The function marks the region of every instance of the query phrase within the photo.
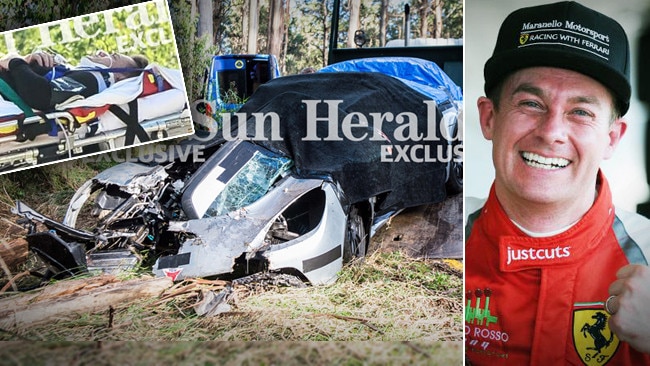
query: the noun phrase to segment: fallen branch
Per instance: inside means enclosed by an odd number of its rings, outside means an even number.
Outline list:
[[[181,287],[177,287],[175,291],[168,293],[164,293],[159,297],[161,298],[152,305],[157,306],[169,300],[178,296],[193,292],[198,292],[195,284],[188,284],[190,285],[185,285]]]
[[[424,357],[429,358],[431,358],[430,357],[429,353],[423,350],[423,349],[409,341],[402,341],[402,343],[408,346],[417,352],[423,355]]]
[[[195,293],[198,297],[204,289],[201,285],[207,286],[211,289],[216,290],[222,290],[231,282],[222,280],[209,280],[198,278],[189,278],[175,285],[164,292],[156,302],[151,305],[154,306],[158,306],[180,296]],[[191,305],[183,308],[183,309],[195,306]]]
[[[0,242],[0,256],[2,268],[6,274],[10,270],[17,271],[21,264],[25,263],[28,257],[28,246],[27,241],[21,238],[11,240],[1,239]],[[11,277],[11,274],[7,274],[7,277]]]
[[[113,282],[109,280],[107,285],[88,289],[79,286],[78,281],[63,281],[48,286],[43,290],[33,294],[23,294],[9,298],[0,300],[0,327],[5,329],[47,322],[54,318],[82,313],[90,313],[100,311],[112,306],[122,305],[137,299],[157,296],[173,284],[170,278],[138,279],[120,282]],[[60,296],[42,296],[46,289],[52,290],[56,286]],[[73,287],[75,291],[69,291],[68,286]],[[94,279],[84,279],[89,283]]]
[[[112,305],[110,306],[109,307],[109,315],[108,324],[108,328],[113,328],[114,313],[115,311],[114,307]]]
[[[230,283],[229,281],[221,280],[210,280],[199,278],[193,278],[191,279],[186,279],[186,281],[192,282],[197,284],[210,285],[219,286],[224,287]]]
[[[5,262],[2,257],[2,255],[0,255],[0,266],[5,273],[7,277],[7,278],[11,278],[12,274],[10,270]],[[14,291],[18,291],[17,285],[15,284],[13,280],[10,280],[8,284],[9,285],[13,286]],[[2,291],[0,291],[1,294],[3,292],[7,289],[3,287]]]
[[[31,272],[29,271],[25,271],[18,274],[9,280],[9,281],[1,290],[0,288],[0,293],[4,293],[11,285],[14,289],[14,291],[18,291],[17,287],[15,283],[17,280],[23,277],[31,274]]]

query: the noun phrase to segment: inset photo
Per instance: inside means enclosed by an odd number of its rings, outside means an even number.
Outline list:
[[[167,2],[162,0],[157,0],[9,31],[0,34],[0,145],[0,174],[8,172],[145,143],[194,134],[186,92]]]

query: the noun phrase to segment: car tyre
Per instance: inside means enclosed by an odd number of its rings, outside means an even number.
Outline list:
[[[343,257],[344,263],[346,263],[356,259],[361,260],[365,257],[367,248],[368,238],[363,217],[360,215],[357,207],[353,206],[349,211],[343,249]]]

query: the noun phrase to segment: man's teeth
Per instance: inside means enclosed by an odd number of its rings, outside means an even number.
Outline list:
[[[545,157],[529,152],[524,152],[521,154],[527,165],[535,168],[548,169],[550,170],[563,168],[570,164],[569,160],[562,158],[555,158]]]

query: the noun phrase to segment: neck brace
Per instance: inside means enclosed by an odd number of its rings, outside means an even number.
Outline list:
[[[83,68],[110,68],[112,67],[113,59],[109,57],[110,63],[108,66],[98,63],[91,61],[88,57],[84,56],[80,60],[78,67]]]

